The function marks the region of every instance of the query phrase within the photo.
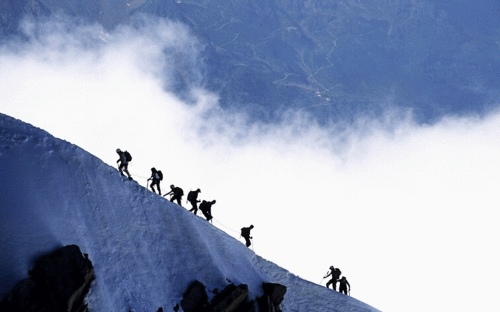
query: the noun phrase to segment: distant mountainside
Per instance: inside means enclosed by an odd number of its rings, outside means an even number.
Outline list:
[[[227,109],[246,110],[255,119],[272,122],[280,119],[283,112],[290,110],[308,112],[322,122],[351,119],[361,115],[379,117],[389,109],[399,108],[412,111],[419,122],[431,122],[449,114],[484,113],[497,104],[500,93],[500,56],[495,29],[476,33],[453,19],[468,8],[453,1],[442,1],[438,4],[423,0],[328,1],[318,0],[303,1],[293,0],[135,0],[93,0],[82,2],[63,0],[4,0],[1,5],[0,23],[4,34],[15,32],[16,23],[23,14],[39,16],[60,12],[102,24],[108,30],[122,23],[133,23],[138,14],[163,17],[187,24],[203,45],[204,75],[201,83],[221,96],[221,106]],[[181,94],[190,81],[199,79],[178,67],[177,93]],[[487,12],[479,2],[483,15]],[[492,28],[500,25],[489,23]]]
[[[79,245],[82,253],[87,254],[95,270],[95,280],[92,284],[87,300],[90,311],[104,312],[113,311],[157,311],[160,306],[167,312],[180,302],[189,285],[196,280],[204,284],[211,297],[231,283],[247,285],[251,299],[261,295],[263,282],[278,283],[287,287],[281,311],[356,312],[377,312],[374,308],[353,298],[304,280],[271,262],[260,257],[242,243],[186,209],[121,176],[119,172],[75,145],[55,138],[46,132],[0,113],[0,232],[0,298],[27,275],[34,259],[61,246]]]

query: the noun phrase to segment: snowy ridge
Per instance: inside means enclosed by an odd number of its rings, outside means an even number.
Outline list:
[[[96,277],[88,298],[90,311],[155,311],[161,306],[167,311],[181,300],[182,293],[195,278],[205,284],[209,293],[216,288],[220,290],[230,283],[248,285],[252,297],[260,295],[262,281],[284,284],[288,289],[283,304],[283,311],[378,311],[364,303],[303,280],[272,263],[261,258],[239,241],[183,208],[150,191],[136,183],[123,178],[118,171],[75,145],[55,138],[46,132],[4,115],[0,115],[0,223],[0,295],[6,292],[24,277],[36,256],[63,245],[76,244],[87,254],[95,267]]]

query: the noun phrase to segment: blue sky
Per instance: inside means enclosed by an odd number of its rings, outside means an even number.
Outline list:
[[[499,304],[494,300],[500,275],[497,264],[500,259],[494,249],[499,233],[498,192],[500,165],[500,117],[493,104],[490,114],[458,118],[442,116],[438,123],[423,126],[413,120],[411,110],[391,106],[389,99],[380,119],[362,118],[321,127],[306,113],[285,112],[282,123],[270,125],[251,119],[242,112],[227,112],[218,105],[218,95],[196,84],[190,86],[190,102],[186,103],[168,90],[176,78],[169,73],[169,64],[179,55],[192,64],[199,62],[199,43],[183,25],[155,20],[139,29],[121,27],[109,34],[97,26],[70,26],[49,21],[48,31],[22,44],[10,42],[0,48],[0,111],[30,123],[83,148],[112,166],[117,162],[116,148],[130,151],[134,159],[129,169],[140,184],[145,185],[152,166],[162,170],[165,176],[163,189],[172,183],[187,190],[201,188],[201,199],[218,200],[213,209],[216,225],[235,237],[239,228],[254,223],[255,251],[263,257],[310,281],[319,283],[330,265],[338,266],[351,283],[353,296],[383,311],[456,311],[489,310]],[[470,287],[464,280],[464,271],[471,267],[473,283]],[[25,28],[28,36],[34,24],[26,23]]]

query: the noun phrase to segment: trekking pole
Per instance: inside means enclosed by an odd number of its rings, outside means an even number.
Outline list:
[[[254,243],[253,238],[253,237],[249,239],[251,239],[252,251],[254,251]]]
[[[320,282],[320,286],[322,282],[324,279],[325,279],[329,272],[328,270],[327,272],[324,276]]]

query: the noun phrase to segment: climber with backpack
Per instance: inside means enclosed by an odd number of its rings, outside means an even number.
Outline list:
[[[241,235],[244,239],[245,238],[247,248],[248,247],[250,247],[251,243],[250,239],[252,239],[251,235],[250,237],[250,231],[255,227],[252,225],[249,226],[251,227],[245,227],[241,228]]]
[[[175,199],[179,205],[182,206],[181,201],[182,201],[182,197],[184,194],[183,190],[179,187],[177,187],[172,184],[171,186],[170,184],[171,191],[163,195],[164,196],[171,194],[170,202],[174,202]]]
[[[199,193],[201,193],[201,191],[199,188],[195,191],[191,191],[189,192],[187,197],[187,201],[191,203],[192,207],[193,208],[188,211],[193,211],[196,216],[198,208],[197,203],[199,203],[201,201],[197,198]]]
[[[345,276],[342,277],[342,278],[337,281],[341,284],[339,284],[339,292],[344,294],[347,295],[348,295],[348,294],[347,286],[349,286],[349,293],[350,295],[350,285]]]
[[[132,159],[132,158],[129,152],[125,151],[123,152],[119,149],[117,149],[116,152],[117,152],[119,156],[119,160],[118,158],[117,163],[120,163],[118,168],[122,176],[125,176],[124,171],[127,175],[129,180],[132,180],[132,178],[129,172],[128,171],[128,164]]]
[[[154,186],[156,185],[158,190],[158,194],[161,195],[160,185],[160,181],[163,179],[163,175],[161,171],[160,170],[156,170],[156,168],[152,167],[154,168],[151,168],[152,175],[151,176],[147,181],[153,180],[150,186],[153,192],[155,193],[155,191]]]
[[[339,268],[335,268],[332,266],[330,266],[330,271],[324,278],[331,276],[331,280],[327,282],[326,287],[329,288],[329,285],[332,285],[333,290],[337,291],[336,290],[336,285],[339,278],[340,278],[341,272]]]
[[[207,200],[203,200],[199,207],[203,214],[205,216],[207,221],[210,221],[213,217],[211,213],[211,206],[216,203],[216,199],[210,202],[205,201]]]

